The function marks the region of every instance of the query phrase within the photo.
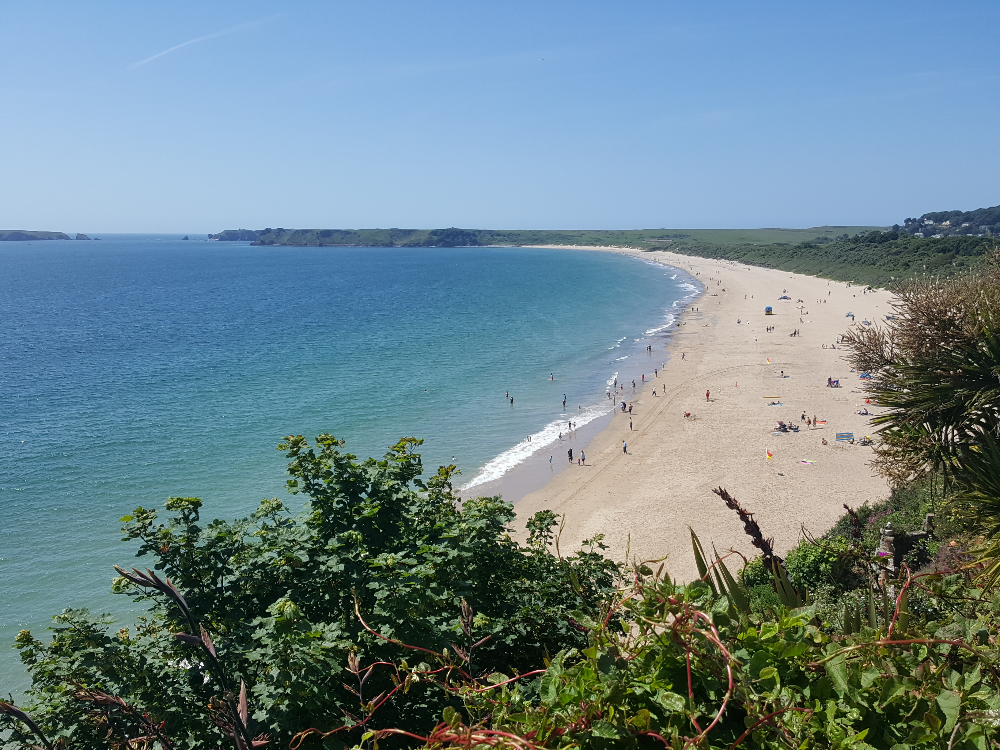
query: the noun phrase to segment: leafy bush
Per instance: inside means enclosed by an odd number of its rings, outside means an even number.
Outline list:
[[[848,544],[842,541],[818,543],[802,540],[798,547],[789,552],[785,559],[789,579],[797,586],[811,591],[822,585],[848,584],[847,577],[851,565],[846,558],[849,549]]]
[[[108,705],[86,695],[110,695],[125,702],[135,714],[129,719],[117,709],[116,732],[137,731],[143,713],[180,747],[217,748],[237,722],[231,715],[216,728],[242,681],[252,710],[246,728],[284,746],[301,729],[348,727],[401,686],[396,673],[376,671],[360,686],[350,667],[358,661],[396,663],[417,653],[403,643],[439,653],[450,649],[466,672],[523,672],[535,668],[547,655],[587,645],[587,635],[568,617],[571,610],[593,614],[614,586],[617,568],[601,556],[599,539],[590,541],[588,550],[563,558],[549,551],[554,514],[536,519],[530,545],[521,548],[508,534],[515,512],[497,497],[460,502],[452,492],[453,467],[443,467],[424,485],[417,439],[404,439],[380,460],[356,461],[332,435],[320,435],[315,450],[301,437],[290,437],[281,447],[289,457],[289,489],[309,497],[304,512],[295,517],[277,500],[264,501],[251,519],[202,523],[198,498],[170,498],[164,523],[155,511],[140,508],[123,519],[125,539],[139,541],[138,556],[150,557],[154,574],[123,570],[115,589],[152,606],[135,627],[108,633],[109,620],[73,610],[59,616],[48,644],[23,631],[16,642],[32,679],[30,712],[51,738],[71,740],[73,748],[107,748]],[[429,726],[446,705],[460,705],[449,693],[412,678],[405,700],[388,700],[366,726]]]

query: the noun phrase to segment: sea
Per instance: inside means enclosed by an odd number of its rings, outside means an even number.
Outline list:
[[[403,436],[420,437],[426,471],[455,462],[464,495],[496,489],[530,463],[565,466],[565,439],[611,418],[610,384],[648,378],[669,357],[665,346],[678,312],[700,291],[696,281],[677,269],[621,253],[530,248],[328,248],[262,247],[169,235],[103,235],[99,240],[0,242],[0,649],[0,695],[19,694],[28,683],[12,644],[23,627],[43,638],[52,616],[67,608],[87,608],[129,621],[135,614],[128,599],[110,594],[111,564],[138,564],[134,545],[121,541],[119,518],[139,506],[158,509],[170,495],[202,498],[202,519],[245,517],[265,498],[278,497],[298,509],[305,500],[285,494],[285,457],[275,448],[285,435],[333,433],[357,457],[381,456]],[[524,481],[508,483],[513,501],[545,479],[537,472]]]

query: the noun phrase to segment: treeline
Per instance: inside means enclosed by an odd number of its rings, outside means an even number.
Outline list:
[[[993,237],[953,236],[935,239],[918,237],[895,231],[873,231],[846,238],[842,236],[831,242],[808,242],[796,244],[740,245],[711,245],[679,242],[670,246],[670,251],[694,256],[720,259],[844,281],[887,287],[906,279],[928,276],[949,277],[966,273],[980,264],[983,257],[997,242]]]
[[[481,230],[451,227],[435,229],[302,229],[268,228],[260,230],[229,230],[213,235],[209,235],[209,239],[224,241],[249,241],[256,245],[270,246],[357,247],[446,247],[564,245],[585,245],[648,246],[685,235],[670,234],[663,230]]]
[[[917,218],[906,218],[902,227],[896,225],[892,229],[924,237],[939,237],[955,235],[987,235],[1000,236],[1000,205],[971,211],[952,210],[948,211],[928,212]]]

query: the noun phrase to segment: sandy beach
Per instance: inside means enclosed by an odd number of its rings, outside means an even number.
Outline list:
[[[707,546],[755,554],[737,517],[711,490],[722,485],[755,517],[780,554],[795,546],[802,536],[802,526],[816,535],[829,529],[843,513],[844,502],[854,507],[888,496],[888,484],[870,470],[871,448],[836,441],[836,432],[849,432],[859,439],[872,431],[868,417],[855,413],[866,408],[859,378],[833,344],[853,323],[846,313],[855,313],[855,325],[880,320],[891,313],[889,293],[812,277],[675,254],[602,248],[607,251],[632,254],[679,268],[696,277],[705,288],[681,316],[668,346],[669,363],[654,377],[651,363],[645,385],[632,390],[630,382],[617,398],[633,405],[632,416],[619,412],[586,449],[587,466],[573,465],[516,504],[520,527],[535,512],[545,508],[566,516],[561,546],[564,551],[599,533],[615,558],[648,559],[669,555],[666,568],[677,578],[688,581],[695,576],[688,526],[692,527]],[[774,433],[780,419],[800,427],[797,433]],[[841,388],[827,388],[828,378],[839,379]],[[651,362],[662,363],[664,352],[654,352]],[[821,422],[808,428],[803,415]],[[764,315],[769,304],[774,315]]]

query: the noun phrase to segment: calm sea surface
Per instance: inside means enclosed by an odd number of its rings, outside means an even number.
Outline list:
[[[606,383],[617,374],[628,381],[657,366],[666,354],[646,355],[645,346],[662,342],[679,304],[695,291],[690,278],[662,266],[608,253],[517,248],[394,249],[266,248],[164,237],[119,235],[92,242],[0,242],[0,664],[0,694],[22,689],[26,682],[11,643],[21,627],[42,634],[52,615],[69,606],[129,615],[129,603],[109,594],[112,563],[131,564],[133,549],[120,541],[118,518],[138,506],[158,507],[171,495],[202,497],[204,518],[246,516],[264,497],[284,496],[284,457],[274,448],[283,435],[329,432],[347,439],[347,449],[360,456],[380,455],[401,436],[422,436],[427,467],[456,460],[468,485],[489,481],[549,444],[568,415],[581,423],[607,413]]]

